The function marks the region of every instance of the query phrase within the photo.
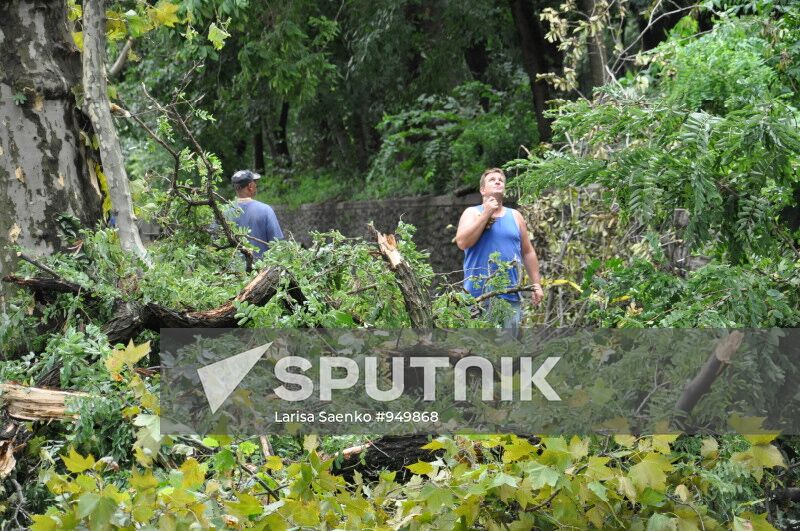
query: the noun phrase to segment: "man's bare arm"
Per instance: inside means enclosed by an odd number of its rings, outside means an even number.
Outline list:
[[[523,263],[534,287],[532,295],[534,304],[538,304],[543,297],[543,292],[541,288],[541,279],[538,258],[535,249],[530,241],[525,221],[521,214],[515,211],[515,217],[519,228],[521,241],[521,250]]]
[[[455,239],[457,245],[461,250],[465,250],[473,246],[480,238],[491,215],[486,209],[479,213],[476,208],[470,207],[463,212],[459,222]]]

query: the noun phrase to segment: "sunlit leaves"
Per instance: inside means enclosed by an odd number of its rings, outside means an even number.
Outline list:
[[[219,26],[215,23],[211,23],[209,27],[208,34],[208,39],[213,45],[216,50],[221,50],[225,44],[225,40],[231,35],[225,29]]]
[[[90,469],[95,465],[95,459],[91,454],[84,457],[77,453],[71,446],[67,455],[62,456],[62,460],[67,469],[68,470],[73,473],[80,473]]]
[[[170,27],[175,27],[173,26],[181,21],[177,13],[180,7],[178,4],[174,4],[168,0],[162,0],[156,5],[148,10],[148,14],[155,24]]]

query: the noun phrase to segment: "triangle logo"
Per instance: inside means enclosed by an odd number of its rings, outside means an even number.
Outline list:
[[[197,371],[212,413],[216,412],[273,343],[271,342],[266,344],[235,355],[220,361],[201,367]]]

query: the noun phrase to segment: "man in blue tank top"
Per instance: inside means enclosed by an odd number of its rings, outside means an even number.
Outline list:
[[[486,280],[498,269],[498,265],[490,260],[491,255],[498,252],[500,261],[511,264],[508,271],[509,283],[507,288],[517,288],[519,282],[517,265],[523,264],[533,285],[532,300],[535,305],[539,304],[543,297],[538,260],[535,250],[529,239],[525,221],[519,212],[503,205],[506,177],[502,170],[493,167],[484,172],[480,180],[480,192],[483,199],[482,204],[465,210],[460,219],[455,240],[459,248],[465,251],[464,266],[464,287],[476,298],[492,290],[484,286]],[[505,322],[508,328],[518,328],[522,316],[520,292],[512,292],[496,295],[509,302],[514,310],[514,316]]]
[[[262,176],[249,170],[240,170],[233,174],[231,180],[237,195],[237,205],[242,214],[235,215],[232,219],[239,226],[249,228],[248,241],[259,249],[254,253],[254,259],[259,259],[268,248],[270,241],[284,239],[283,234],[274,211],[269,205],[253,199],[256,194],[256,181]]]

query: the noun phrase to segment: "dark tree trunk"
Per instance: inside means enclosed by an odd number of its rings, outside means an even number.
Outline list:
[[[589,95],[591,95],[591,89],[604,85],[608,80],[606,69],[607,56],[602,34],[593,35],[587,35],[587,49],[590,71],[590,86]],[[593,14],[595,7],[595,0],[581,0],[581,7],[584,14],[588,18]]]
[[[288,102],[284,101],[282,104],[281,109],[278,127],[276,134],[277,138],[276,146],[278,155],[282,158],[287,167],[292,167],[292,161],[288,145],[288,128],[289,106]]]
[[[490,63],[485,41],[481,40],[474,43],[464,50],[464,58],[471,74],[474,79],[483,83],[491,84],[487,76],[487,71]]]
[[[264,136],[261,122],[259,119],[256,123],[256,131],[253,137],[253,166],[255,171],[259,173],[263,173],[265,168],[264,147]]]
[[[545,45],[544,32],[538,19],[534,14],[529,2],[525,0],[511,0],[511,10],[519,38],[522,52],[524,69],[529,78],[533,99],[535,112],[539,131],[540,141],[549,141],[552,135],[550,120],[544,117],[545,103],[549,98],[549,91],[545,82],[537,80],[537,75],[546,72]]]
[[[79,124],[87,122],[76,107],[72,90],[81,85],[81,56],[72,41],[68,26],[65,3],[46,0],[13,0],[0,2],[0,273],[5,274],[14,268],[15,255],[6,245],[17,244],[39,255],[52,253],[65,245],[60,236],[58,217],[63,214],[75,215],[84,226],[92,226],[101,216],[102,196],[96,179],[90,172]],[[0,300],[4,294],[0,286]]]
[[[643,50],[650,50],[654,48],[665,39],[668,33],[678,22],[682,18],[687,15],[687,11],[681,11],[659,18],[658,14],[655,15],[653,23],[648,27],[648,19],[642,18],[639,21],[640,32],[642,30],[642,46]],[[689,4],[684,0],[680,0],[670,5],[675,7],[668,10],[685,7]]]

